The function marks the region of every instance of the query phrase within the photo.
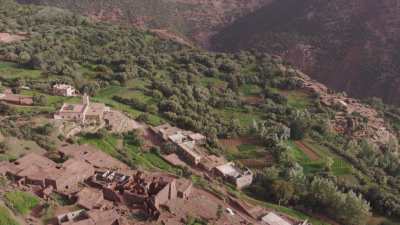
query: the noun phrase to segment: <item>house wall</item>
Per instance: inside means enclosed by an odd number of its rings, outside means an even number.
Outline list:
[[[244,187],[248,186],[252,183],[253,179],[253,175],[246,175],[236,179],[235,183],[237,188],[240,189],[244,188]]]
[[[124,201],[125,201],[127,205],[139,204],[144,203],[145,200],[147,196],[143,195],[139,195],[128,191],[125,191],[123,195]]]
[[[174,179],[172,182],[167,185],[154,197],[155,199],[155,206],[158,207],[162,204],[165,204],[167,201],[176,199],[177,197],[176,181]]]
[[[192,164],[194,165],[198,165],[200,163],[201,159],[201,157],[195,157],[187,152],[186,150],[178,145],[177,146],[177,147],[183,156],[183,158],[184,158]]]
[[[109,188],[103,188],[103,195],[104,199],[115,202],[121,202],[121,200],[117,193],[113,190]]]
[[[178,191],[177,196],[184,199],[188,199],[192,191],[193,184],[191,184],[184,190],[182,190]]]
[[[103,115],[101,114],[97,115],[86,115],[86,118],[84,118],[88,121],[101,122],[103,118]]]
[[[26,177],[25,182],[25,184],[30,185],[36,185],[40,186],[45,187],[45,180],[43,179],[38,179]]]

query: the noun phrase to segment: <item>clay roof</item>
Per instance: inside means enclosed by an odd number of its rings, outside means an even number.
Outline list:
[[[171,153],[173,154],[170,154],[166,156],[163,155],[163,158],[169,163],[175,166],[186,166],[186,165],[175,153]]]
[[[43,167],[38,165],[32,164],[18,172],[18,176],[23,177],[27,177],[30,179],[34,179],[43,180],[46,178],[53,176],[58,176],[60,175],[60,171],[54,167]]]
[[[240,173],[235,167],[233,163],[229,163],[216,167],[217,171],[218,170],[223,174],[226,176],[236,177],[240,175]]]
[[[86,187],[83,189],[77,194],[78,200],[77,204],[87,209],[91,209],[93,208],[103,200],[103,194],[100,190],[92,188]]]
[[[59,174],[50,175],[52,179],[56,180],[57,184],[57,191],[61,191],[65,193],[73,193],[79,190],[78,183],[88,178],[94,174],[94,168],[88,163],[81,160],[74,159],[70,159],[65,162],[60,170]]]
[[[188,154],[194,158],[200,158],[202,157],[198,151],[196,151],[195,144],[192,142],[186,142],[179,144],[179,148],[180,147]]]
[[[206,168],[204,169],[210,170],[216,167],[223,165],[227,163],[225,159],[226,158],[216,156],[214,155],[208,155],[204,157],[203,157],[201,161],[202,166]]]
[[[61,148],[59,151],[67,155],[77,159],[81,159],[88,163],[97,168],[122,169],[126,169],[129,167],[128,166],[114,158],[99,150],[89,145],[85,144],[86,145],[69,145]]]
[[[43,156],[34,153],[30,153],[17,160],[14,163],[10,163],[8,167],[9,171],[13,173],[18,173],[18,175],[23,176],[32,176],[35,178],[43,178],[43,179],[49,174],[54,173],[54,168],[55,168],[57,164],[49,159]]]
[[[86,106],[82,104],[70,104],[64,103],[61,109],[60,108],[60,113],[82,113],[85,109]]]
[[[120,218],[115,210],[100,211],[102,210],[92,210],[88,212],[88,214],[89,218],[93,221],[95,225],[111,225]]]
[[[86,113],[86,115],[92,116],[101,115],[106,111],[106,107],[105,104],[101,103],[90,103],[90,104]]]
[[[172,142],[177,143],[182,143],[184,140],[186,136],[184,135],[180,132],[177,133],[172,135],[171,135],[168,137]]]
[[[175,134],[180,131],[182,131],[182,130],[176,127],[174,127],[169,124],[164,124],[156,127],[154,127],[154,130],[158,131],[163,134],[163,136],[167,137]]]
[[[70,222],[62,223],[62,225],[96,225],[93,221],[89,219],[85,219],[85,220],[78,221],[76,222],[72,221]]]

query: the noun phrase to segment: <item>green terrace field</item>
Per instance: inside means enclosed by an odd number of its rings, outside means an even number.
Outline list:
[[[155,99],[150,96],[145,95],[142,89],[143,89],[146,83],[142,80],[136,79],[128,83],[126,87],[114,86],[110,86],[100,90],[93,98],[94,101],[102,102],[115,109],[128,113],[131,117],[135,118],[145,112],[122,103],[118,102],[113,99],[114,96],[117,96],[128,99],[133,98],[147,105],[156,105],[159,103]],[[149,123],[154,126],[162,124],[165,120],[156,114],[149,114]]]
[[[246,84],[247,85],[243,85],[240,87],[240,91],[243,95],[248,96],[256,96],[260,95],[261,91],[262,91],[260,87],[256,85]]]
[[[43,73],[39,70],[31,70],[19,67],[18,64],[9,62],[0,61],[0,79],[14,79],[18,78],[31,79],[38,79],[42,77],[41,73]]]
[[[2,205],[0,205],[0,224],[5,225],[20,225],[14,218],[10,211],[4,206]]]
[[[336,176],[347,176],[351,175],[352,171],[352,166],[338,155],[334,154],[326,148],[316,143],[311,140],[307,139],[304,143],[318,156],[318,159],[311,159],[297,144],[292,141],[288,141],[287,145],[293,158],[302,166],[306,174],[310,174],[322,172],[324,171],[327,164],[332,163],[331,168],[332,173]]]
[[[84,143],[92,145],[97,148],[110,155],[126,163],[131,166],[140,167],[147,170],[161,170],[173,173],[178,173],[179,169],[170,165],[163,159],[158,155],[154,153],[147,151],[142,151],[138,145],[131,144],[131,143],[120,138],[114,135],[107,135],[106,137],[100,138],[88,135],[80,137],[79,143],[84,144]]]
[[[251,126],[252,125],[254,121],[261,120],[262,114],[261,112],[249,112],[245,109],[243,109],[238,107],[232,108],[234,107],[227,107],[223,109],[217,109],[215,110],[218,115],[222,118],[227,121],[229,121],[233,119],[237,119],[242,126],[247,128]]]
[[[230,190],[228,191],[235,196],[248,202],[255,205],[259,205],[265,207],[269,209],[272,209],[278,212],[283,213],[290,216],[290,217],[301,220],[307,220],[313,224],[314,225],[330,225],[330,224],[326,222],[309,215],[308,215],[297,210],[293,209],[283,206],[271,203],[269,203],[252,198],[246,191],[242,192],[240,192],[236,190],[229,186],[226,187]]]
[[[27,214],[40,203],[40,202],[39,198],[27,192],[15,191],[11,192],[8,192],[4,195],[6,202],[7,205],[11,208],[17,212],[22,215],[26,215]]]
[[[311,105],[311,100],[310,96],[306,93],[302,91],[278,91],[288,98],[288,105],[296,109],[304,110],[305,109]]]

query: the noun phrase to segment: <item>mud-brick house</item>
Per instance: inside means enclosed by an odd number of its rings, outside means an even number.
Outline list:
[[[16,105],[29,106],[33,105],[33,98],[29,96],[26,96],[9,93],[2,93],[4,94],[0,94],[0,102],[2,101],[7,103]]]
[[[120,217],[116,211],[114,210],[104,210],[106,211],[98,210],[93,210],[87,211],[83,210],[79,210],[77,211],[71,212],[59,215],[56,217],[58,225],[120,225]]]
[[[54,95],[70,97],[68,96],[77,96],[78,94],[77,90],[72,86],[67,84],[56,84],[52,86],[52,92]]]
[[[193,183],[189,180],[185,179],[179,179],[176,181],[177,191],[177,196],[180,198],[184,199],[188,199],[192,192],[193,187]]]
[[[91,103],[88,95],[84,94],[82,97],[82,104],[72,104],[64,103],[60,110],[54,115],[54,119],[58,119],[67,121],[71,121],[83,124],[92,123],[102,123],[104,120],[104,114],[110,111],[110,108],[105,106],[105,104],[101,103]]]
[[[176,127],[174,127],[169,124],[164,124],[157,127],[152,128],[152,131],[156,134],[163,140],[174,144],[179,152],[180,152],[180,156],[193,165],[198,165],[203,157],[203,153],[199,148],[199,146],[205,144],[206,138],[204,135],[197,133],[180,129]]]
[[[43,156],[34,153],[30,153],[12,163],[2,166],[5,167],[6,175],[10,177],[19,184],[23,185],[32,186],[48,191],[49,190],[68,196],[79,191],[79,184],[83,182],[94,174],[94,170],[92,166],[85,162],[80,160],[70,159],[62,164],[57,164],[51,160]]]
[[[101,202],[104,200],[102,191],[98,189],[89,187],[85,187],[76,195],[77,199],[77,205],[83,208],[88,210],[93,209],[99,206],[100,206]]]

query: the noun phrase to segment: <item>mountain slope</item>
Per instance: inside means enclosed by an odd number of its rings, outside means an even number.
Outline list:
[[[54,6],[71,10],[71,11],[86,15],[94,19],[131,24],[149,29],[166,30],[174,32],[183,37],[204,46],[208,45],[209,37],[215,33],[224,26],[231,23],[237,18],[250,12],[272,1],[273,0],[248,0],[244,1],[230,0],[127,0],[117,0],[113,1],[109,0],[54,0],[18,0],[20,3],[45,5]]]
[[[375,96],[381,97],[390,103],[400,103],[397,97],[400,92],[398,74],[400,70],[400,64],[398,54],[396,50],[400,44],[399,34],[400,30],[400,8],[398,1],[392,0],[377,1],[371,0],[337,0],[333,1],[319,0],[298,1],[294,0],[280,0],[268,5],[245,17],[238,20],[230,26],[222,30],[213,38],[212,43],[216,50],[235,51],[246,49],[256,49],[280,55],[290,62],[319,80],[338,90],[343,90],[358,97]]]
[[[58,141],[50,142],[42,128],[36,129],[32,120],[43,125],[42,120],[50,122],[53,114],[65,102],[77,100],[52,95],[52,83],[67,83],[92,96],[93,102],[105,103],[113,109],[121,111],[133,118],[155,126],[167,122],[184,129],[204,133],[208,138],[204,153],[223,157],[252,169],[257,175],[247,193],[229,189],[228,195],[246,199],[250,197],[316,213],[320,213],[343,224],[365,225],[370,215],[370,208],[363,198],[371,203],[371,211],[390,217],[400,217],[400,167],[398,142],[393,131],[400,131],[400,111],[396,108],[387,108],[382,103],[380,109],[375,110],[359,101],[336,94],[289,66],[285,66],[280,59],[261,53],[242,52],[238,54],[213,53],[180,45],[171,41],[158,38],[151,33],[129,27],[94,21],[56,8],[17,5],[10,0],[0,0],[0,16],[0,28],[6,37],[15,37],[13,41],[0,42],[0,89],[12,89],[35,100],[34,107],[0,105],[1,135],[3,140],[17,139],[21,141],[32,141],[52,153],[63,138],[54,136]],[[109,140],[108,130],[94,135],[83,133],[67,141],[80,143],[85,139],[105,148],[106,152],[134,166],[156,167],[162,170],[173,170],[160,157],[175,151],[165,146],[148,153],[147,149],[129,148],[135,137]],[[0,159],[17,148],[15,144],[9,146],[0,143],[2,151]],[[197,182],[199,186],[218,193],[220,189],[214,189],[210,180]],[[217,182],[218,187],[224,188],[223,183]],[[26,148],[21,152],[25,153],[31,149]],[[389,123],[385,117],[390,113]],[[272,208],[283,209],[279,205]]]

